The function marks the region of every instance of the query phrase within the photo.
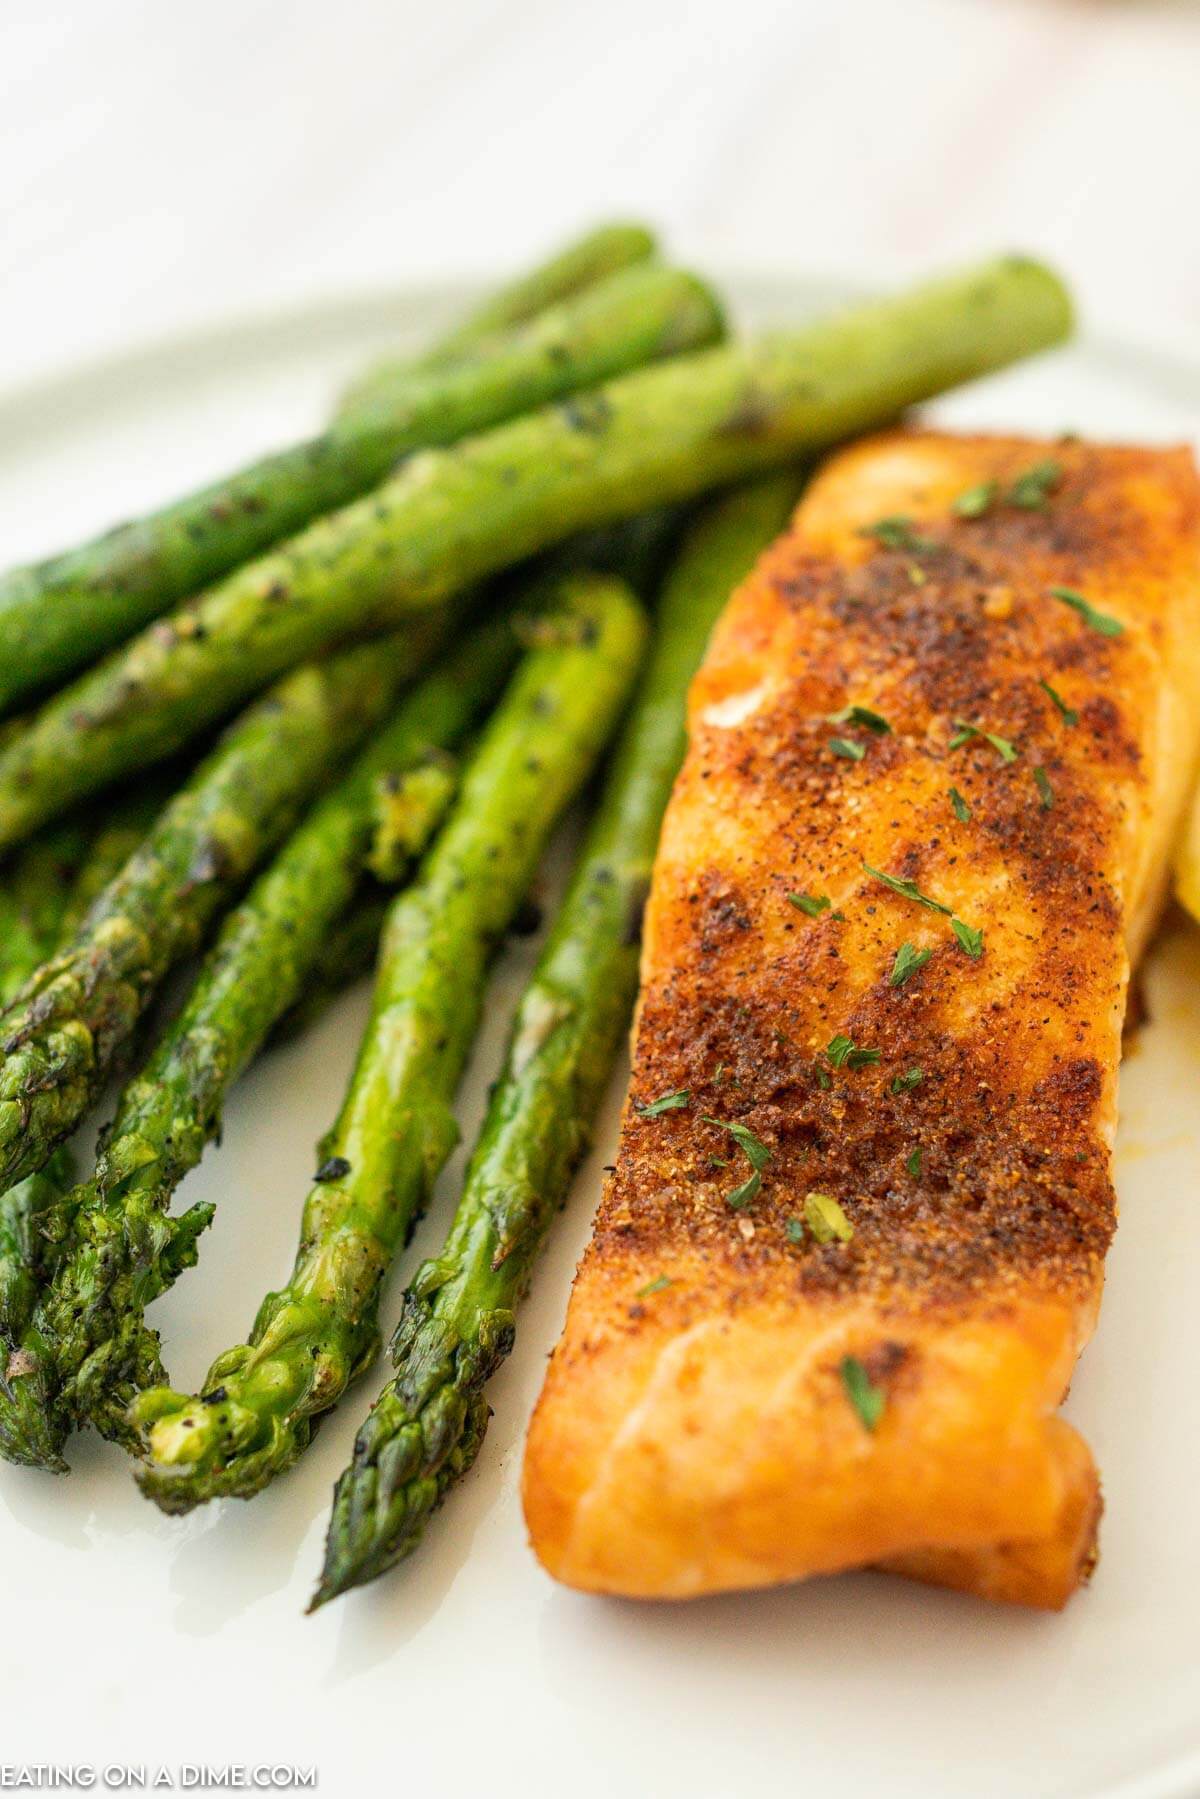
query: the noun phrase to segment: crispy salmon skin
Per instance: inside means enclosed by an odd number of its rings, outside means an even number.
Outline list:
[[[648,909],[632,1085],[617,1156],[528,1438],[523,1497],[534,1550],[553,1576],[582,1589],[670,1599],[878,1563],[993,1598],[1057,1608],[1090,1570],[1101,1498],[1091,1452],[1056,1411],[1095,1320],[1116,1209],[1109,1171],[1128,971],[1154,922],[1197,751],[1200,621],[1200,489],[1189,452],[897,431],[845,450],[815,478],[792,524],[728,606],[690,697],[690,748],[667,815]]]

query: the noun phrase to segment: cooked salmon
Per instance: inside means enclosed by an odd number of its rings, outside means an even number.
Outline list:
[[[816,477],[787,532],[732,599],[690,696],[690,747],[665,822],[647,917],[632,1083],[617,1154],[528,1439],[523,1498],[534,1550],[554,1577],[583,1590],[676,1599],[874,1564],[997,1599],[1058,1608],[1091,1570],[1101,1496],[1091,1451],[1057,1411],[1096,1319],[1116,1209],[1110,1171],[1128,973],[1155,922],[1192,775],[1200,728],[1200,488],[1189,452],[898,431],[845,450]]]

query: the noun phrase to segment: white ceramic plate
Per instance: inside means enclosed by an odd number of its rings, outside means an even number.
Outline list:
[[[0,1549],[4,1625],[0,1650],[0,1771],[34,1763],[137,1766],[181,1780],[183,1764],[316,1766],[323,1794],[655,1795],[657,1799],[777,1795],[1159,1799],[1200,1793],[1200,1325],[1200,936],[1172,914],[1146,965],[1150,1017],[1124,1071],[1117,1175],[1123,1210],[1099,1335],[1085,1355],[1066,1410],[1095,1447],[1107,1483],[1102,1562],[1093,1585],[1060,1617],[1028,1616],[870,1574],[672,1608],[597,1602],[554,1588],[526,1550],[517,1493],[522,1438],[612,1144],[623,1071],[614,1082],[597,1141],[523,1313],[517,1349],[491,1390],[496,1416],[477,1468],[442,1513],[418,1557],[389,1579],[307,1621],[300,1616],[318,1566],[328,1493],[381,1375],[372,1374],[324,1428],[304,1463],[262,1497],[170,1522],[141,1500],[118,1454],[90,1438],[75,1445],[70,1479],[0,1470]],[[468,294],[374,296],[215,329],[0,398],[0,564],[67,543],[313,425],[362,360],[391,341],[422,342]],[[195,1384],[215,1351],[244,1336],[263,1290],[284,1277],[317,1136],[334,1114],[366,1007],[360,991],[303,1043],[265,1058],[230,1103],[225,1136],[181,1194],[222,1202],[199,1265],[156,1310],[176,1379]],[[1147,352],[1087,344],[957,395],[936,412],[952,423],[1195,441],[1200,434],[1200,371]],[[504,961],[460,1114],[469,1141],[500,1054],[507,1012],[536,951],[524,941]],[[746,322],[801,316],[837,296],[836,287],[781,279],[727,282]],[[438,1238],[455,1199],[458,1156],[403,1271]]]

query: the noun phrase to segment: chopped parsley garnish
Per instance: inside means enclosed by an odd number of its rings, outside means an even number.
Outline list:
[[[827,722],[834,724],[853,724],[867,729],[879,735],[890,733],[891,727],[888,721],[881,714],[860,705],[849,705],[841,710],[827,716]]]
[[[702,1115],[703,1121],[723,1130],[731,1135],[743,1151],[754,1169],[762,1169],[771,1160],[772,1151],[750,1129],[739,1121],[723,1121],[709,1115]]]
[[[789,903],[812,918],[816,918],[824,911],[830,908],[832,903],[828,895],[814,895],[806,893],[789,893],[786,897]]]
[[[933,951],[928,948],[918,951],[910,941],[904,941],[898,949],[889,979],[890,985],[894,988],[899,988],[915,973],[929,961]]]
[[[1050,458],[1037,463],[1016,478],[1009,489],[1006,498],[1008,504],[1023,510],[1044,510],[1051,494],[1061,482],[1063,472],[1062,465]]]
[[[809,1192],[804,1203],[804,1220],[818,1245],[826,1245],[834,1241],[849,1242],[854,1234],[854,1228],[837,1200],[823,1193]]]
[[[1086,598],[1074,590],[1063,586],[1050,586],[1050,594],[1076,611],[1088,627],[1106,637],[1114,638],[1123,634],[1124,626],[1119,620],[1094,608]]]
[[[945,916],[951,916],[952,909],[920,891],[915,882],[887,874],[863,862],[862,867],[867,874],[881,882],[899,895]]]
[[[886,1406],[886,1392],[872,1382],[862,1362],[854,1356],[848,1355],[842,1358],[839,1370],[845,1392],[859,1419],[868,1432],[875,1433]]]
[[[922,1149],[918,1146],[910,1153],[905,1162],[906,1172],[914,1179],[920,1179],[922,1164]]]
[[[861,761],[865,758],[866,750],[862,745],[851,739],[836,737],[829,741],[829,748],[833,754],[845,759],[855,761]]]
[[[691,1089],[686,1089],[667,1093],[645,1105],[635,1104],[635,1108],[642,1118],[653,1118],[670,1111],[686,1107],[691,1100]]]
[[[972,959],[980,959],[983,953],[983,931],[970,926],[957,917],[951,917],[951,928],[960,945]]]
[[[1032,775],[1040,797],[1041,809],[1050,810],[1054,805],[1054,792],[1044,767],[1039,765],[1033,768]]]
[[[1012,743],[1002,737],[982,729],[967,721],[955,719],[955,734],[951,739],[948,746],[950,750],[957,749],[971,739],[982,739],[989,743],[997,752],[1006,764],[1011,764],[1018,759],[1019,753]]]
[[[788,1240],[793,1243],[799,1243],[805,1240],[805,1229],[803,1221],[797,1217],[793,1216],[786,1219],[785,1230]]]
[[[890,1085],[891,1094],[898,1096],[912,1091],[923,1080],[923,1070],[919,1067],[914,1067],[905,1073],[894,1076]]]
[[[1039,679],[1038,685],[1048,696],[1058,711],[1065,725],[1072,728],[1079,723],[1079,713],[1068,705],[1050,684],[1043,679]]]
[[[877,1063],[881,1060],[882,1052],[879,1048],[861,1048],[847,1035],[840,1033],[832,1038],[826,1049],[825,1054],[833,1067],[838,1068],[846,1067],[852,1069]]]
[[[742,1209],[761,1189],[761,1171],[771,1159],[772,1151],[746,1126],[738,1121],[723,1121],[709,1115],[703,1115],[703,1121],[725,1131],[732,1136],[750,1163],[752,1171],[748,1179],[726,1196],[726,1204],[733,1210]]]
[[[966,489],[952,502],[952,509],[960,518],[973,519],[984,516],[995,503],[998,492],[998,483],[992,479]]]
[[[671,1277],[661,1275],[636,1291],[635,1297],[640,1300],[649,1297],[670,1287],[673,1283]]]
[[[929,554],[937,551],[941,546],[934,540],[919,536],[914,530],[912,519],[905,515],[889,515],[861,528],[859,535],[872,538],[885,548],[904,551],[913,555]]]
[[[952,914],[951,908],[923,893],[914,882],[894,877],[874,868],[864,862],[862,866],[865,872],[882,882],[901,896],[949,918],[954,935],[968,954],[977,960],[982,954],[982,932],[974,929]]]
[[[726,1195],[726,1204],[732,1211],[740,1210],[756,1197],[761,1188],[761,1174],[755,1169],[745,1181]]]
[[[972,814],[970,805],[956,787],[952,786],[949,791],[949,796],[954,813],[959,822],[965,823],[970,821]]]
[[[963,491],[952,503],[952,509],[960,518],[973,519],[983,517],[999,503],[1023,510],[1044,510],[1051,495],[1062,480],[1063,470],[1058,462],[1049,459],[1038,462],[1017,476],[1002,493],[996,480],[984,481]]]
[[[818,1087],[822,1090],[829,1091],[832,1087],[832,1078],[827,1070],[823,1067],[818,1065],[815,1070],[815,1076]]]

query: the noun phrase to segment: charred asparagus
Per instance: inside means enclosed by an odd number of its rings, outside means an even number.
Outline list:
[[[799,332],[706,351],[634,373],[561,405],[543,409],[455,446],[413,457],[377,492],[316,523],[285,546],[245,567],[148,632],[53,701],[0,752],[0,846],[14,842],[75,799],[182,744],[285,667],[355,632],[386,629],[475,579],[584,528],[704,491],[893,418],[908,405],[1059,340],[1069,328],[1069,302],[1055,277],[1037,264],[1012,257],[843,314]]]
[[[375,1353],[380,1286],[392,1257],[426,1204],[433,1181],[457,1139],[451,1102],[479,1020],[487,965],[533,877],[547,834],[603,748],[636,671],[644,640],[643,616],[625,585],[609,577],[574,576],[561,585],[568,603],[549,642],[528,652],[469,765],[458,802],[414,885],[394,902],[385,927],[372,1014],[342,1111],[321,1149],[315,1184],[306,1205],[296,1266],[288,1285],[265,1299],[248,1343],[231,1349],[215,1361],[198,1400],[166,1389],[144,1393],[132,1407],[150,1459],[141,1484],[165,1511],[180,1512],[218,1496],[252,1496],[296,1460],[311,1438],[314,1425]]]

